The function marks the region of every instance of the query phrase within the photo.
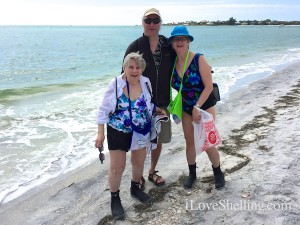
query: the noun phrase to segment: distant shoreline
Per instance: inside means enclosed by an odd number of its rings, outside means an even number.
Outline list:
[[[261,24],[259,25],[249,24],[251,25],[243,24],[230,25],[226,24],[196,24],[198,25],[192,24],[163,24],[163,26],[178,26],[182,25],[187,26],[279,26],[277,27],[284,26],[300,26],[300,24],[282,25],[283,24],[277,25],[265,25]],[[135,25],[138,26],[140,25]]]
[[[11,27],[141,27],[142,25],[138,24],[140,25],[0,25],[0,28]],[[165,27],[182,25],[187,26],[225,26],[231,27],[238,26],[248,26],[275,27],[279,27],[283,26],[292,27],[292,26],[296,27],[300,26],[300,24],[282,25],[245,25],[241,24],[237,25],[217,24],[209,24],[211,25],[203,24],[183,24],[180,23],[176,24],[162,24],[162,26],[167,26]]]
[[[300,26],[300,21],[291,21],[273,20],[269,19],[263,20],[241,20],[237,21],[237,20],[231,17],[229,20],[225,21],[218,20],[216,21],[210,21],[206,20],[198,21],[173,22],[164,23],[161,25],[166,26],[176,26],[180,25],[191,26],[245,26],[249,25],[260,26]],[[89,27],[110,26],[141,26],[141,24],[123,25],[125,24],[113,25],[92,25],[86,24],[82,25],[66,24],[54,25],[56,24],[42,24],[44,25],[38,24],[0,24],[0,27],[13,26],[59,26],[63,27],[68,26],[73,27],[71,26],[78,27]]]
[[[195,21],[177,22],[167,23],[163,25],[168,25],[175,26],[179,25],[192,26],[190,25],[197,26],[222,26],[227,25],[231,26],[246,25],[253,25],[258,26],[256,25],[263,26],[271,26],[269,25],[277,26],[296,25],[300,25],[300,21],[287,21],[267,20],[260,20],[262,21],[254,20],[242,20],[238,21],[233,18],[231,18],[227,21],[210,21],[204,20],[199,22]]]

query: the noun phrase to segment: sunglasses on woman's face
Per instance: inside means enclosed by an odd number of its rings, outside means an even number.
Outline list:
[[[101,164],[103,164],[103,160],[104,162],[105,156],[103,152],[102,154],[103,148],[103,146],[102,146],[98,148],[99,150],[99,159],[101,162]]]
[[[151,24],[153,22],[155,24],[156,24],[160,23],[161,19],[159,18],[152,18],[154,19],[150,18],[145,18],[144,21],[146,24]]]
[[[174,42],[183,42],[187,40],[187,38],[185,37],[175,37],[171,40]]]

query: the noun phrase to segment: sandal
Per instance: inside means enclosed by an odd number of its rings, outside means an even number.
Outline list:
[[[148,179],[149,181],[153,183],[157,186],[161,186],[165,184],[165,181],[164,180],[160,182],[157,181],[163,178],[157,174],[159,171],[154,171],[153,173],[149,174]],[[154,179],[154,176],[156,176],[156,179]]]

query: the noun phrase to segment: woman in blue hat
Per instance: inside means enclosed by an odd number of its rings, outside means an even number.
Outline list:
[[[182,121],[182,125],[186,142],[186,156],[189,168],[189,175],[184,182],[184,186],[187,188],[191,188],[196,178],[196,154],[194,140],[194,130],[192,122],[199,123],[201,119],[201,114],[197,107],[207,111],[215,117],[215,105],[217,101],[212,93],[213,87],[211,68],[202,54],[191,52],[189,49],[189,44],[195,39],[189,33],[185,26],[176,26],[171,33],[169,40],[177,56],[174,62],[171,83],[172,87],[178,91],[180,88],[182,81],[182,106],[183,110]],[[215,179],[215,188],[222,188],[225,184],[224,175],[220,168],[220,158],[219,153],[216,147],[210,147],[206,152],[211,162]]]

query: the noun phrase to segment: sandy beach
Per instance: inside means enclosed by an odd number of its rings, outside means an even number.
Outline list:
[[[223,139],[223,144],[219,148],[221,155],[221,166],[226,174],[226,186],[220,190],[215,190],[213,181],[211,165],[205,152],[197,156],[197,181],[195,186],[189,190],[184,189],[182,184],[183,176],[187,175],[188,169],[185,157],[184,142],[181,126],[174,124],[172,142],[164,146],[163,152],[158,167],[160,173],[166,181],[166,186],[157,189],[152,183],[146,181],[146,189],[153,197],[155,203],[146,206],[142,205],[130,196],[129,190],[131,173],[130,156],[127,157],[127,167],[122,180],[120,196],[126,213],[126,219],[122,221],[113,221],[110,215],[110,195],[107,178],[109,163],[108,154],[103,165],[98,161],[84,168],[48,182],[37,189],[33,190],[18,198],[0,206],[1,225],[75,224],[183,224],[300,224],[300,171],[297,163],[300,159],[300,64],[294,64],[288,68],[274,74],[262,80],[257,81],[232,94],[217,105],[217,126]],[[147,157],[144,174],[146,178],[151,158]],[[96,149],[93,153],[97,159],[98,153]]]

